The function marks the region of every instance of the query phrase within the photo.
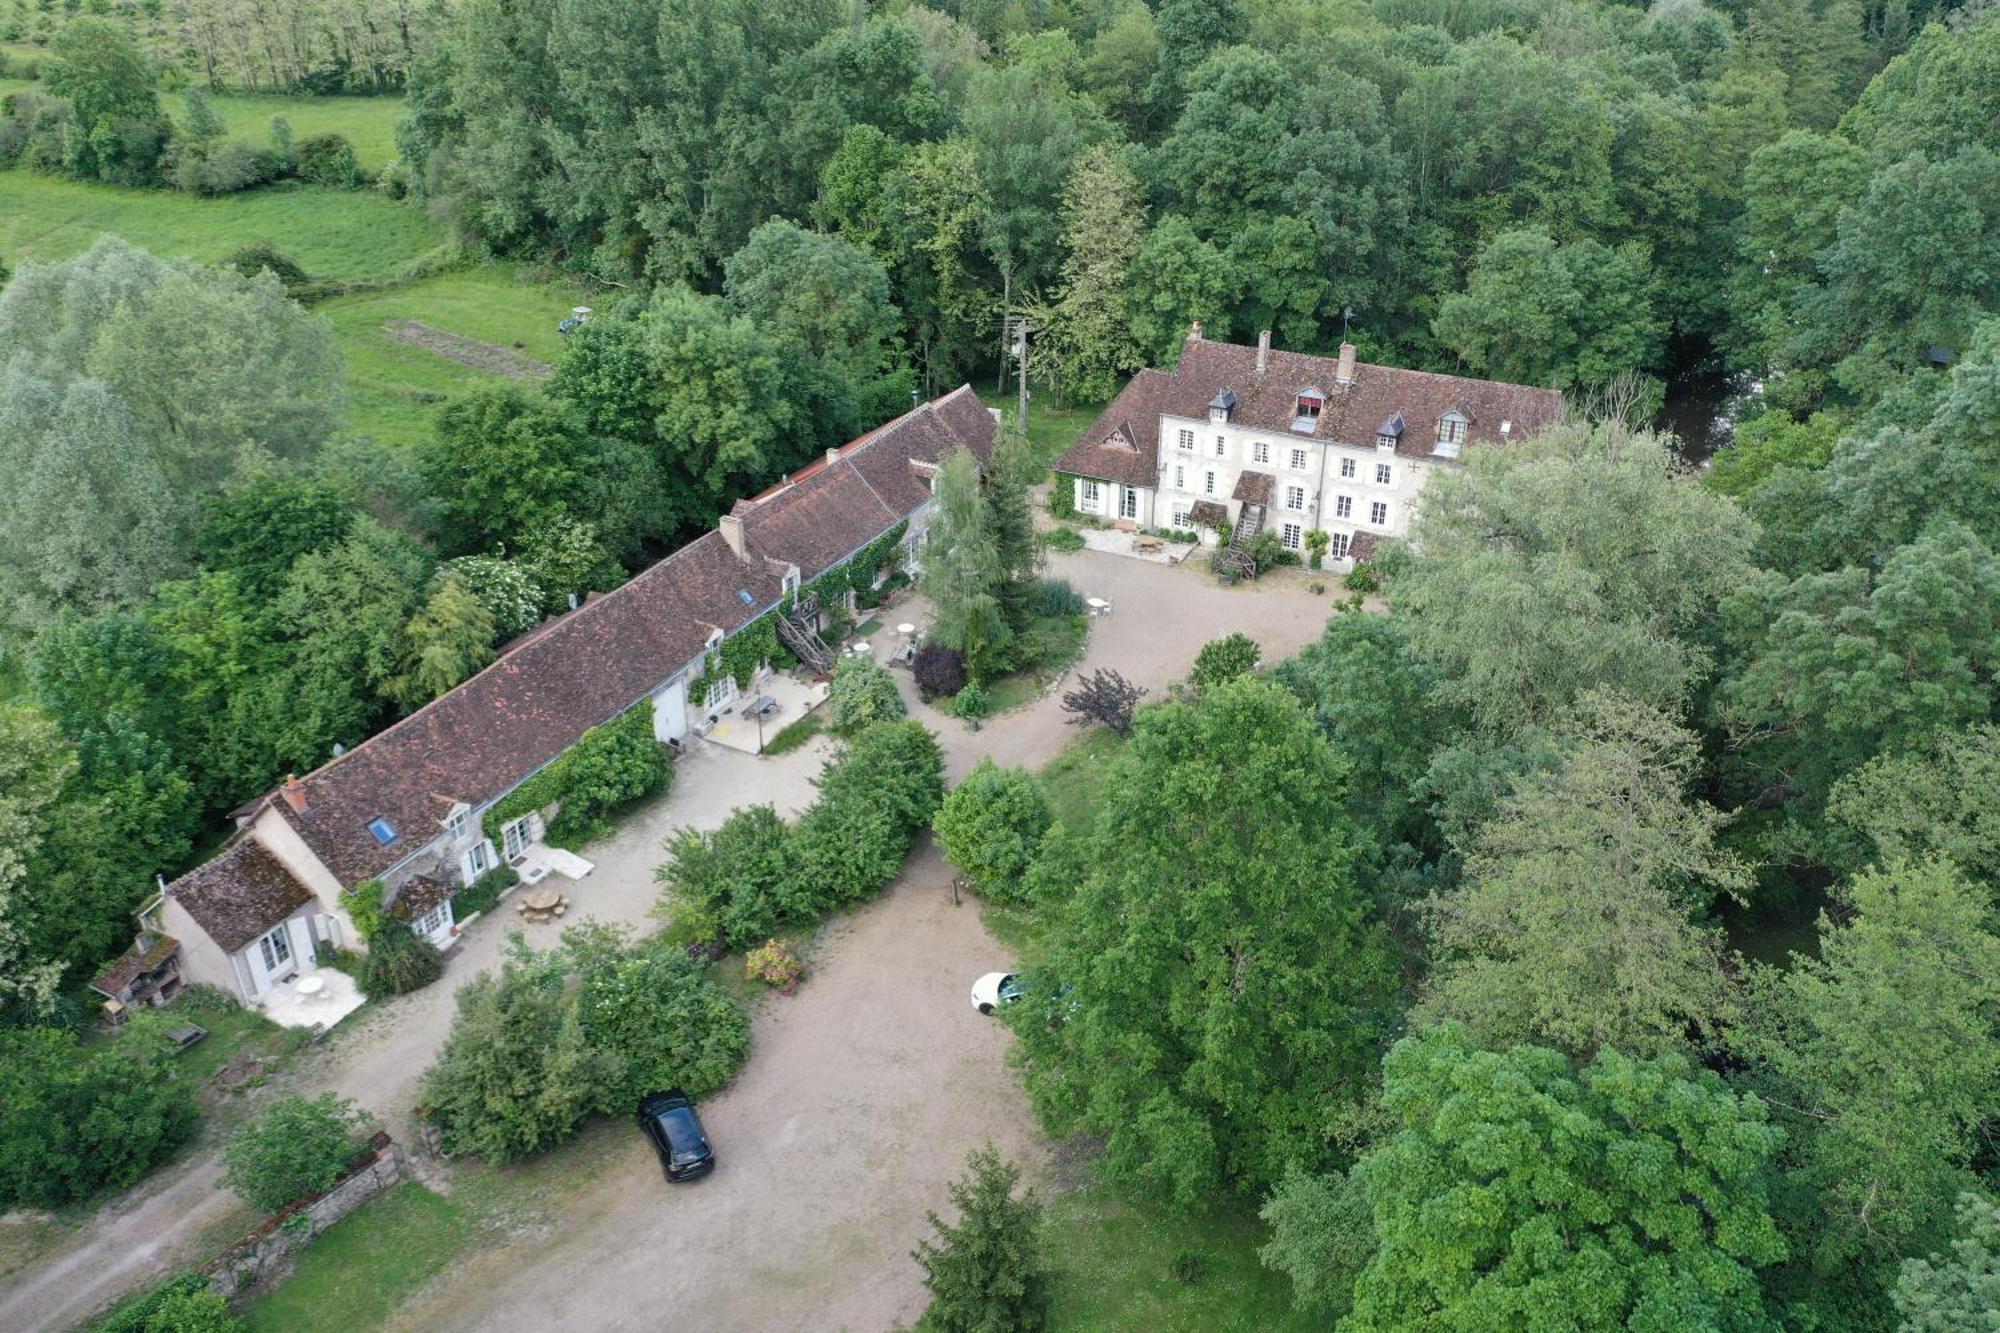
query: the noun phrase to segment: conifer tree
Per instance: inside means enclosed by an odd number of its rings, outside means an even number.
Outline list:
[[[1049,1279],[1042,1259],[1040,1238],[1041,1206],[1031,1189],[1018,1199],[1012,1195],[1021,1173],[989,1144],[969,1156],[968,1173],[950,1186],[949,1196],[960,1217],[956,1224],[947,1224],[933,1211],[926,1215],[938,1238],[922,1240],[912,1255],[925,1270],[925,1284],[933,1296],[920,1327],[944,1333],[1031,1333],[1046,1326]]]

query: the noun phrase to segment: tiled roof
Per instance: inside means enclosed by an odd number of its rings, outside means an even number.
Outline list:
[[[1275,485],[1275,478],[1269,473],[1246,469],[1239,476],[1231,498],[1241,502],[1268,506],[1271,502]]]
[[[1159,418],[1174,377],[1161,371],[1146,369],[1139,371],[1070,448],[1056,460],[1052,468],[1058,473],[1148,487],[1156,484]]]
[[[1378,555],[1383,538],[1381,534],[1369,532],[1358,532],[1353,535],[1348,548],[1348,558],[1357,561],[1365,561],[1373,559]]]
[[[566,750],[587,729],[620,714],[705,650],[712,629],[735,632],[782,597],[782,562],[797,562],[806,579],[873,539],[928,499],[928,485],[918,469],[962,445],[987,458],[994,420],[966,386],[845,445],[838,463],[817,463],[755,501],[739,505],[748,559],[739,559],[719,532],[705,534],[626,582],[529,636],[471,679],[289,787],[275,806],[345,885],[380,874],[436,837],[456,800],[478,808]],[[392,836],[385,844],[369,831],[381,819]]]
[[[179,941],[164,935],[152,935],[149,947],[142,948],[143,937],[138,939],[91,983],[91,989],[112,999],[123,999],[134,984],[144,975],[157,969],[179,950]]]
[[[1195,501],[1189,511],[1190,522],[1199,527],[1226,527],[1229,523],[1227,507],[1218,501],[1208,500]]]
[[[213,859],[169,885],[167,891],[226,953],[235,953],[314,899],[309,889],[247,832],[241,833]]]
[[[452,895],[451,886],[436,878],[426,875],[414,875],[400,885],[392,902],[388,904],[387,910],[392,917],[406,923],[416,920]]]
[[[1438,419],[1457,410],[1468,419],[1467,444],[1522,439],[1561,419],[1564,399],[1558,390],[1358,363],[1351,384],[1338,383],[1338,359],[1272,349],[1262,375],[1256,369],[1258,348],[1190,337],[1157,411],[1176,416],[1205,420],[1211,400],[1226,388],[1237,396],[1230,423],[1317,440],[1372,446],[1380,425],[1400,415],[1408,423],[1395,449],[1403,457],[1433,457]],[[1291,431],[1298,393],[1312,386],[1326,393],[1325,407],[1312,432]]]

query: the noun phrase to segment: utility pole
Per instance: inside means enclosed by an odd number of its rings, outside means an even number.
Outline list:
[[[1017,361],[1018,390],[1017,429],[1022,437],[1026,438],[1029,391],[1027,383],[1029,328],[1026,317],[1019,317],[1016,322],[1013,348]]]

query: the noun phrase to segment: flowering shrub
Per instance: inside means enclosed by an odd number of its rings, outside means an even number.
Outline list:
[[[546,597],[541,587],[527,570],[512,561],[488,555],[470,555],[449,561],[440,569],[442,575],[459,577],[494,619],[497,634],[504,638],[520,634],[538,622]]]
[[[746,971],[749,976],[788,995],[793,994],[805,977],[806,969],[789,940],[772,939],[750,951],[746,959]]]

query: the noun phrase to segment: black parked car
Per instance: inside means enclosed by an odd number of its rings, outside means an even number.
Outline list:
[[[690,1098],[677,1088],[649,1094],[639,1104],[638,1121],[659,1157],[668,1182],[679,1182],[697,1178],[710,1172],[715,1166],[714,1153]]]

